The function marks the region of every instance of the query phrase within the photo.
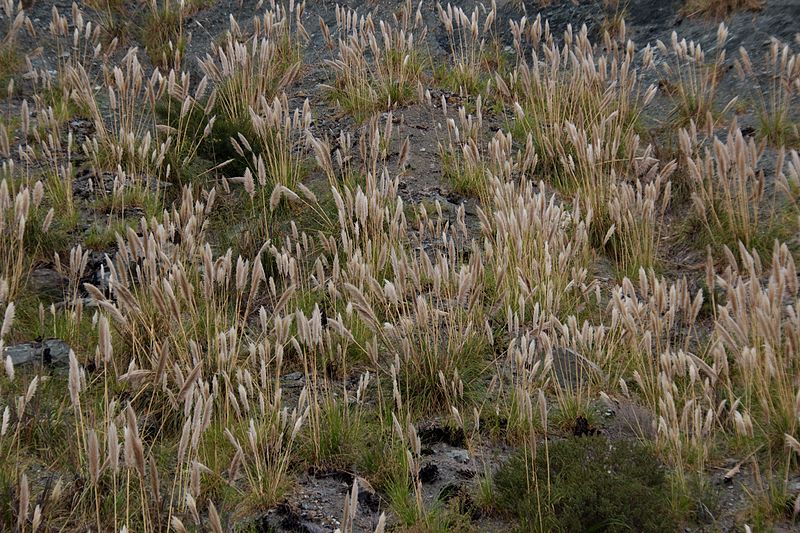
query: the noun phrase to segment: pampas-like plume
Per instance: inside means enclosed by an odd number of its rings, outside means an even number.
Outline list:
[[[6,406],[3,412],[2,422],[0,425],[0,437],[5,436],[8,430],[10,421],[10,407]]]
[[[9,302],[6,307],[2,324],[2,326],[0,329],[0,339],[6,336],[10,331],[14,321],[15,315],[15,306],[14,302]]]
[[[88,430],[87,443],[89,478],[95,486],[98,482],[100,474],[100,465],[99,444],[96,432],[92,429]]]
[[[80,410],[81,376],[80,367],[74,351],[70,350],[69,355],[69,369],[68,388],[71,400],[74,408]]]
[[[117,428],[115,423],[112,419],[109,423],[108,432],[106,436],[107,448],[107,457],[106,459],[108,466],[114,474],[117,474],[119,470],[119,445]]]
[[[215,506],[212,501],[209,501],[208,506],[209,519],[209,523],[211,530],[215,533],[223,533],[223,530],[220,518]]]
[[[110,362],[113,352],[111,334],[108,318],[104,316],[100,316],[98,324],[98,350],[102,360],[107,363]]]
[[[13,382],[15,375],[14,365],[10,355],[8,355],[5,359],[4,363],[6,375],[9,381]],[[0,341],[0,353],[2,353],[3,344]]]
[[[139,436],[136,416],[130,403],[125,410],[126,424],[124,431],[124,454],[127,467],[135,469],[143,482],[144,476],[145,463],[143,445]]]
[[[20,530],[24,530],[24,526],[27,522],[28,511],[30,500],[30,492],[27,474],[22,473],[19,484],[18,507],[18,513],[17,526]]]

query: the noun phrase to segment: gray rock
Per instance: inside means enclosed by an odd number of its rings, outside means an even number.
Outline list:
[[[14,366],[19,366],[39,362],[52,366],[68,366],[70,346],[60,339],[49,339],[42,342],[34,342],[17,344],[6,347],[3,353],[3,359],[10,357]]]

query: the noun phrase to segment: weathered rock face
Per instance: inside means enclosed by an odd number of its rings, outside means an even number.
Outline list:
[[[28,282],[31,289],[37,293],[49,296],[56,300],[62,298],[67,285],[67,278],[52,268],[37,268],[31,272]]]
[[[60,339],[48,339],[41,342],[34,342],[18,344],[6,347],[2,355],[3,359],[10,357],[14,366],[19,366],[29,364],[33,364],[38,362],[44,365],[58,367],[64,367],[68,366],[70,346]]]

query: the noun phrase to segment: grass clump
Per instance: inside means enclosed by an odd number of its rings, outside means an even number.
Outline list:
[[[344,388],[341,396],[334,395],[331,391],[327,391],[314,401],[314,406],[311,410],[302,445],[303,454],[310,465],[320,470],[335,469],[350,471],[354,466],[362,465],[364,456],[369,456],[369,446],[382,442],[379,436],[381,428],[365,416],[364,402],[371,375],[367,373],[360,378],[357,390],[352,395]]]
[[[485,88],[488,95],[492,73],[503,70],[509,62],[507,55],[503,53],[496,25],[497,17],[497,5],[493,1],[487,10],[475,7],[471,13],[467,13],[461,7],[448,4],[445,8],[437,1],[438,16],[447,37],[447,43],[452,64],[442,67],[434,67],[434,77],[447,88],[464,96],[478,96]]]
[[[148,56],[155,66],[165,69],[180,67],[184,51],[187,43],[184,34],[184,16],[182,4],[169,0],[164,0],[163,5],[159,6],[157,0],[149,0],[150,11],[145,18],[141,33],[141,38]]]
[[[749,249],[755,247],[767,252],[777,231],[774,200],[770,210],[765,193],[766,179],[762,161],[765,147],[757,145],[753,139],[746,139],[738,128],[732,129],[724,142],[715,136],[711,147],[704,148],[702,155],[693,155],[700,151],[697,132],[693,124],[690,130],[681,130],[681,147],[686,162],[691,183],[691,198],[696,213],[702,221],[707,237],[715,247],[720,248],[724,245],[734,250],[740,241]]]
[[[540,175],[565,195],[579,195],[584,207],[593,211],[594,229],[593,242],[600,242],[611,225],[609,210],[614,185],[623,178],[644,177],[653,166],[652,149],[641,142],[639,132],[641,117],[656,93],[656,86],[644,86],[635,67],[636,57],[632,48],[624,46],[625,33],[613,39],[607,34],[604,40],[606,52],[601,54],[590,42],[586,25],[574,34],[569,28],[561,45],[551,33],[547,25],[538,17],[529,31],[514,36],[518,56],[522,58],[513,75],[497,87],[513,107],[515,120],[512,131],[519,138],[529,135],[533,150],[538,154]],[[617,69],[605,69],[607,64],[619,65]],[[525,51],[528,46],[533,47],[530,55]]]
[[[495,177],[491,208],[494,212],[494,220],[481,212],[480,216],[487,260],[486,268],[492,270],[499,294],[513,308],[524,315],[526,308],[557,316],[574,312],[592,290],[592,282],[586,269],[591,253],[589,238],[591,219],[585,218],[579,208],[571,212],[564,206],[556,203],[555,197],[537,191],[530,181],[518,186],[513,183],[498,183]],[[545,185],[540,183],[538,189],[543,190]]]
[[[396,15],[394,24],[381,21],[377,26],[370,15],[360,17],[356,11],[337,6],[336,13],[338,32],[343,36],[338,39],[338,53],[336,58],[327,62],[334,72],[334,79],[330,88],[331,98],[360,122],[379,110],[385,110],[411,102],[422,74],[421,52],[416,48],[413,32],[421,17],[419,10],[412,26],[412,6],[408,1],[400,15]],[[323,25],[323,31],[328,39],[329,46],[334,47],[327,28]]]
[[[713,59],[707,60],[706,51],[700,43],[679,38],[676,32],[672,33],[669,46],[659,40],[656,49],[667,59],[660,63],[664,78],[662,83],[666,88],[666,93],[674,102],[672,122],[680,126],[685,126],[691,121],[695,121],[698,125],[707,126],[712,125],[718,112],[717,105],[717,94],[723,76],[726,57],[726,45],[729,35],[728,29],[724,23],[720,23],[717,31]],[[655,65],[648,49],[649,59],[645,62],[649,66]]]
[[[256,34],[250,40],[242,41],[229,34],[224,45],[217,48],[215,56],[208,55],[199,63],[206,76],[216,84],[214,99],[216,99],[215,109],[221,121],[226,121],[234,126],[249,125],[250,109],[257,109],[263,100],[269,103],[277,96],[296,78],[300,65],[297,45],[293,45],[286,49],[281,49],[276,42],[266,37]]]
[[[734,125],[721,133],[716,99],[727,32],[722,26],[710,54],[683,40],[639,51],[626,37],[623,2],[609,1],[602,42],[592,42],[590,29],[573,25],[557,36],[543,17],[501,21],[493,1],[472,11],[405,1],[390,23],[340,7],[336,12],[338,34],[319,24],[330,54],[305,54],[304,2],[270,0],[264,15],[241,25],[232,17],[200,64],[202,79],[190,78],[181,51],[197,1],[160,0],[130,18],[152,35],[132,32],[119,55],[87,10],[50,18],[52,43],[2,107],[20,116],[2,122],[0,138],[0,354],[15,356],[52,337],[67,343],[68,372],[56,371],[43,349],[28,367],[0,358],[0,530],[237,531],[304,496],[297,475],[347,479],[353,488],[339,525],[350,533],[385,503],[378,530],[463,531],[477,527],[476,511],[501,521],[516,518],[523,531],[672,530],[679,519],[707,518],[714,466],[723,453],[760,478],[746,519],[760,529],[790,518],[782,512],[798,470],[800,331],[795,237],[778,228],[800,205],[800,156],[791,148],[799,62],[790,48],[774,41],[768,52],[763,98],[741,98],[737,112],[764,115],[756,142]],[[667,63],[665,85],[677,111],[665,120],[646,116],[658,89],[642,85],[641,69]],[[446,58],[427,80],[421,42],[427,42],[424,23],[438,15]],[[700,248],[671,240],[683,215],[694,206],[696,236],[710,243],[704,275],[694,260]],[[611,435],[639,434],[648,445],[596,438],[602,406],[618,417],[608,424]],[[362,124],[332,112],[317,69],[328,69],[334,98]],[[498,441],[525,448],[493,475]],[[133,9],[118,0],[89,0],[107,16]],[[738,64],[745,80],[764,80],[742,52]],[[680,135],[680,163],[673,162],[676,123],[689,129]],[[677,168],[683,193],[672,201],[670,183]],[[776,187],[764,174],[775,158]],[[457,206],[452,192],[475,198]]]
[[[621,274],[634,279],[640,268],[655,269],[658,265],[658,245],[664,223],[664,216],[671,197],[671,182],[666,180],[676,165],[671,165],[657,176],[656,180],[645,185],[638,179],[634,186],[622,182],[613,188],[610,211],[614,229],[613,234],[609,236],[612,255]]]
[[[794,510],[794,501],[797,496],[792,494],[785,479],[765,479],[757,478],[756,488],[746,490],[750,505],[741,511],[741,518],[752,524],[753,530],[771,531],[774,524],[782,520],[789,519],[792,524],[797,524],[797,514]]]
[[[765,52],[761,65],[766,65],[766,77],[755,71],[747,50],[743,47],[739,49],[740,55],[735,64],[739,77],[751,89],[752,99],[756,104],[755,112],[758,120],[757,132],[760,137],[776,147],[795,145],[800,141],[800,136],[793,112],[796,108],[800,91],[800,59],[789,44],[780,42],[777,38],[772,38],[770,46]]]
[[[92,225],[88,230],[84,239],[84,242],[87,247],[96,250],[107,250],[116,243],[117,235],[125,235],[129,228],[135,228],[138,221],[123,219],[111,219],[104,223],[100,222]]]
[[[180,117],[194,131],[204,127],[203,143],[196,148],[196,152],[204,158],[226,167],[225,172],[231,176],[241,175],[250,163],[242,151],[242,146],[248,152],[271,149],[272,145],[264,136],[264,127],[274,130],[285,126],[284,120],[291,122],[285,92],[298,77],[302,65],[303,49],[307,34],[300,20],[304,5],[291,1],[286,8],[273,4],[261,18],[254,18],[252,35],[244,35],[236,21],[232,19],[230,28],[223,37],[221,44],[214,46],[212,52],[199,59],[200,68],[209,81],[214,85],[208,100],[184,119],[182,109]],[[291,151],[281,155],[291,160]],[[269,136],[273,137],[279,133],[270,131]],[[268,160],[267,164],[274,164],[274,160]],[[178,98],[179,110],[182,98]],[[254,156],[252,165],[257,164]]]
[[[672,530],[676,527],[669,508],[669,486],[664,470],[650,451],[643,445],[627,441],[611,442],[602,437],[584,437],[549,443],[549,456],[541,452],[533,459],[527,451],[519,452],[501,467],[495,478],[496,496],[500,505],[514,514],[520,521],[520,531],[604,531],[615,532],[630,531],[651,532]]]
[[[447,106],[443,102],[443,109],[446,119],[446,142],[442,131],[438,132],[442,138],[437,147],[442,163],[443,174],[449,181],[454,191],[463,195],[478,198],[485,204],[490,203],[490,182],[493,176],[505,182],[518,178],[525,178],[535,170],[538,160],[533,148],[532,137],[529,133],[524,149],[513,152],[514,141],[511,133],[498,130],[488,143],[484,144],[480,138],[480,133],[483,127],[483,96],[478,94],[474,104],[475,114],[467,114],[466,107],[458,107],[457,118],[449,117]],[[437,130],[445,130],[440,126]]]
[[[40,181],[30,187],[15,183],[13,179],[7,179],[13,172],[13,165],[4,165],[0,171],[0,176],[4,177],[0,183],[0,268],[0,301],[13,301],[18,291],[24,284],[35,254],[39,253],[41,245],[46,242],[54,216],[53,209],[44,214],[44,187]],[[38,227],[33,226],[38,223]]]
[[[6,87],[15,74],[18,72],[22,64],[22,59],[15,46],[6,44],[7,45],[0,45],[0,87]]]
[[[438,337],[426,335],[413,339],[416,343],[411,345],[411,351],[398,373],[398,386],[413,412],[422,413],[447,412],[450,406],[472,405],[479,400],[482,385],[480,379],[482,372],[488,363],[486,356],[489,351],[486,342],[479,335],[469,335],[459,342],[452,338],[447,342],[443,342],[444,332]],[[433,343],[441,345],[436,347]]]
[[[27,26],[29,32],[32,27],[30,21],[23,10],[21,3],[16,3],[12,0],[4,0],[0,6],[3,12],[3,21],[0,25],[4,34],[0,41],[0,90],[5,91],[7,85],[18,72],[23,63],[22,57],[19,51],[17,42],[21,31]]]

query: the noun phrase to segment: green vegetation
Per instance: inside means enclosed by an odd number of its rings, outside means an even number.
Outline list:
[[[527,451],[518,453],[502,467],[495,477],[498,504],[519,517],[521,531],[629,531],[654,532],[674,529],[669,502],[669,484],[664,470],[650,450],[639,444],[626,441],[609,441],[602,437],[584,437],[553,442],[546,448],[540,446],[536,458],[531,458]]]

